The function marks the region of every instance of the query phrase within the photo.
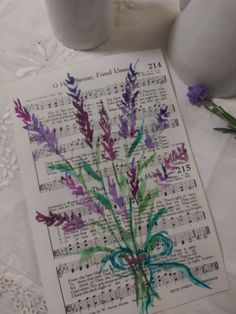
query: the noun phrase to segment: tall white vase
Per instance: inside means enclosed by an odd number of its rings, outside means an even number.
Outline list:
[[[236,95],[236,0],[180,0],[180,5],[183,10],[174,24],[169,36],[167,51],[168,57],[173,67],[180,78],[183,81],[188,85],[203,83],[209,87],[212,95],[216,97],[230,97]]]
[[[111,27],[112,0],[46,0],[46,4],[49,16],[54,33],[58,40],[68,47],[71,48],[83,50],[91,49],[103,43],[110,37]]]

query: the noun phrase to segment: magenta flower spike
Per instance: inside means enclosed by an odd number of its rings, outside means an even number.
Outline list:
[[[80,132],[84,135],[85,141],[89,147],[93,148],[93,132],[94,132],[91,126],[88,113],[84,108],[84,102],[81,96],[81,92],[77,85],[75,81],[75,78],[68,73],[67,76],[66,82],[68,91],[67,94],[72,98],[72,102],[74,107],[77,111],[75,114],[76,118],[76,121],[80,127]]]
[[[105,151],[105,153],[102,157],[106,160],[114,161],[116,157],[116,153],[114,149],[114,140],[111,135],[111,123],[110,123],[108,114],[103,104],[102,103],[102,108],[100,111],[100,119],[99,124],[103,132],[102,137],[102,145]]]
[[[134,199],[136,200],[137,193],[139,188],[139,181],[137,177],[137,167],[135,162],[135,158],[134,157],[130,165],[128,173],[127,172],[129,179],[131,192]]]
[[[49,227],[53,226],[56,227],[63,225],[62,229],[67,232],[74,230],[83,228],[85,224],[83,220],[77,215],[72,212],[70,216],[66,213],[62,214],[49,213],[49,215],[47,216],[37,211],[36,212],[37,214],[35,218],[38,222],[46,224]]]

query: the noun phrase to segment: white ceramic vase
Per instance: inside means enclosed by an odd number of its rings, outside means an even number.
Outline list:
[[[183,10],[174,24],[169,36],[167,51],[168,57],[173,67],[180,78],[183,81],[188,85],[193,85],[198,83],[202,83],[208,86],[213,96],[218,97],[230,97],[236,95],[236,0],[180,0],[180,6]]]
[[[105,42],[110,37],[111,27],[112,0],[45,0],[48,11],[48,13],[55,36],[61,42],[66,46],[73,49],[86,50],[91,49]]]

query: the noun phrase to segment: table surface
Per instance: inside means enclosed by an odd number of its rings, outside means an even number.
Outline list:
[[[23,313],[47,314],[35,253],[17,161],[15,154],[8,105],[4,89],[4,85],[18,78],[48,71],[83,60],[87,60],[110,54],[161,47],[163,50],[169,28],[179,12],[178,0],[130,0],[126,1],[116,0],[114,4],[114,27],[112,37],[107,43],[95,50],[84,52],[75,51],[64,47],[54,39],[48,20],[44,2],[36,0],[0,0],[0,36],[1,40],[0,49],[0,313],[4,314]],[[164,312],[165,314],[182,313],[205,314],[210,313],[219,314],[236,313],[236,226],[235,185],[236,173],[235,169],[236,143],[232,136],[220,134],[213,130],[213,127],[222,126],[222,121],[201,109],[191,107],[186,98],[186,87],[177,77],[174,72],[170,69],[176,93],[193,151],[208,198],[222,247],[231,290],[195,301]],[[233,114],[236,115],[236,99],[222,100],[215,100]]]

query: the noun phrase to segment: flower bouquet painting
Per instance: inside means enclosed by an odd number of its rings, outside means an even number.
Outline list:
[[[179,144],[166,156],[161,164],[157,164],[158,150],[157,135],[164,132],[171,114],[167,107],[162,107],[153,119],[153,125],[154,133],[150,133],[145,126],[145,118],[140,122],[137,118],[139,91],[137,64],[130,64],[124,83],[124,90],[118,103],[118,124],[119,136],[122,141],[123,146],[114,138],[113,125],[106,104],[101,101],[99,109],[98,124],[98,134],[95,135],[95,129],[76,79],[70,74],[65,78],[67,93],[71,99],[75,112],[75,118],[85,142],[91,153],[91,158],[86,160],[80,157],[79,165],[75,167],[62,153],[56,133],[39,120],[35,114],[31,114],[19,99],[14,100],[16,116],[23,121],[23,127],[44,150],[59,157],[60,163],[50,165],[49,169],[57,171],[62,184],[67,187],[78,201],[81,207],[89,210],[93,213],[95,226],[112,237],[112,245],[88,247],[82,250],[77,257],[82,260],[93,258],[97,254],[101,255],[99,269],[100,273],[106,268],[110,269],[112,275],[121,278],[130,277],[134,283],[136,304],[141,314],[149,313],[155,299],[159,300],[162,296],[158,292],[157,272],[164,270],[177,269],[193,284],[201,288],[211,289],[208,285],[194,275],[186,264],[180,263],[171,258],[173,243],[167,231],[156,231],[155,227],[159,220],[173,209],[166,207],[157,209],[156,200],[161,190],[171,185],[171,179],[176,175],[178,167],[187,163],[188,159],[188,153],[184,144]],[[81,213],[62,213],[58,214],[51,212],[47,214],[36,211],[36,222],[43,223],[51,228],[61,226],[65,233],[88,227]],[[112,171],[107,174],[101,166],[104,162]],[[150,165],[157,165],[155,171],[147,172]],[[121,160],[125,166],[121,171],[117,165]],[[90,187],[86,178],[90,178],[95,188]],[[140,227],[146,230],[141,236]],[[148,185],[154,188],[148,189]]]

